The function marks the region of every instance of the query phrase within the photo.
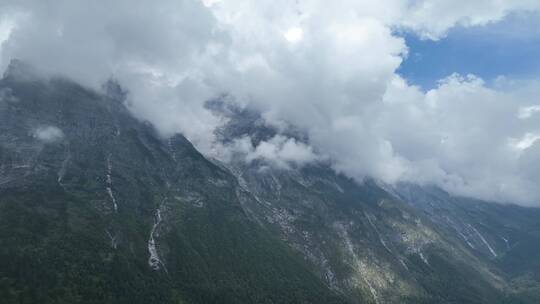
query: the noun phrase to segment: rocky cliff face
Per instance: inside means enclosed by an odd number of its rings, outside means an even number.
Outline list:
[[[427,189],[389,188],[370,181],[360,184],[334,172],[325,162],[285,169],[273,167],[263,161],[245,162],[239,157],[225,163],[205,158],[181,134],[164,140],[147,124],[134,119],[124,105],[124,92],[113,82],[108,83],[100,94],[63,79],[48,79],[38,76],[22,63],[14,63],[0,82],[0,295],[5,303],[405,303],[509,303],[514,300],[534,302],[538,254],[527,241],[536,239],[539,219],[531,211],[513,207],[508,220],[501,206],[477,202],[469,204],[433,197]],[[226,115],[229,123],[216,134],[225,143],[245,134],[259,141],[274,136],[279,131],[264,125],[256,112],[232,108],[215,101],[210,105],[218,115]],[[292,128],[285,132],[301,141],[309,140]],[[524,286],[528,287],[518,294],[514,290]],[[527,256],[527,262],[517,262],[523,256]]]
[[[447,233],[457,236],[461,243],[467,246],[469,251],[481,259],[492,265],[502,273],[509,284],[510,298],[524,298],[526,302],[535,302],[540,301],[538,285],[540,281],[540,210],[536,208],[529,208],[512,205],[496,204],[451,195],[439,189],[432,187],[423,187],[407,184],[402,184],[388,189],[396,198],[406,202],[412,207],[422,212],[433,222]]]
[[[369,180],[360,184],[334,172],[326,162],[288,169],[278,169],[262,161],[254,161],[248,164],[239,156],[227,165],[237,178],[243,190],[256,199],[244,202],[244,208],[254,219],[281,237],[285,242],[298,251],[314,266],[320,277],[331,288],[344,294],[354,303],[418,303],[422,302],[431,303],[497,303],[507,284],[491,263],[473,254],[455,233],[443,229],[420,209],[405,203],[391,191],[384,190],[378,183]],[[232,107],[225,111],[213,103],[212,108],[226,116],[229,123],[217,133],[225,140],[248,135],[256,141],[267,140],[279,132],[259,123],[260,117]],[[293,130],[288,136],[297,136]]]
[[[0,84],[0,227],[0,289],[3,303],[288,303],[292,300],[304,303],[343,303],[342,297],[319,280],[300,256],[249,218],[242,208],[237,180],[228,172],[208,161],[181,135],[168,139],[159,138],[150,125],[133,119],[122,103],[122,91],[110,82],[103,96],[62,79],[43,79],[20,70],[25,67],[13,66]]]

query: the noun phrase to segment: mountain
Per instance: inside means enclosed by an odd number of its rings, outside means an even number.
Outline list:
[[[498,204],[476,200],[464,197],[454,196],[440,189],[433,187],[424,187],[408,184],[401,184],[389,190],[395,197],[407,203],[412,207],[423,212],[430,220],[449,233],[457,235],[461,242],[467,246],[471,252],[480,258],[490,261],[499,271],[505,274],[505,278],[509,283],[509,289],[513,291],[509,297],[519,303],[536,303],[540,301],[540,209],[523,207],[507,204]]]
[[[162,139],[151,124],[134,119],[125,105],[126,93],[112,80],[99,93],[65,79],[41,77],[22,62],[13,61],[0,83],[0,297],[3,303],[474,303],[537,303],[540,283],[539,247],[540,210],[483,202],[452,196],[440,189],[407,185],[387,186],[372,180],[359,183],[333,171],[329,162],[322,161],[303,166],[275,167],[262,160],[247,162],[238,156],[227,162],[204,157],[181,134]],[[264,124],[256,111],[234,107],[220,100],[207,103],[210,109],[229,122],[215,133],[224,145],[246,134],[256,143],[283,133],[306,143],[309,139],[296,129],[278,130]]]
[[[330,287],[347,295],[351,303],[497,303],[502,301],[507,285],[500,272],[492,266],[490,262],[476,256],[461,241],[456,234],[443,229],[413,206],[405,203],[392,192],[384,189],[377,183],[369,180],[361,184],[334,172],[327,163],[323,163],[283,170],[256,161],[250,164],[240,159],[228,165],[246,191],[253,194],[256,200],[247,202],[245,208],[253,218],[276,233],[292,247],[298,250],[318,269],[319,275]],[[221,104],[211,103],[211,109],[226,116],[228,124],[217,133],[224,142],[247,134],[254,139],[256,145],[275,136],[278,131],[261,123],[261,117],[249,110],[243,110]],[[284,131],[290,136],[297,136],[294,129]]]
[[[238,184],[234,176],[207,160],[181,135],[165,140],[160,138],[149,124],[139,122],[130,115],[122,103],[122,91],[113,83],[109,83],[106,95],[100,95],[63,79],[46,80],[17,75],[24,72],[23,67],[13,66],[0,83],[2,98],[0,105],[0,295],[3,303],[288,303],[293,299],[299,303],[345,303],[341,296],[331,290],[313,274],[306,262],[277,238],[249,219],[242,208]]]

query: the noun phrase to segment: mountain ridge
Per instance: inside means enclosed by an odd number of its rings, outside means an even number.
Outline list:
[[[309,272],[300,258],[246,218],[235,197],[233,178],[207,160],[180,134],[166,141],[160,138],[150,125],[141,123],[131,116],[122,105],[61,79],[29,81],[6,77],[0,85],[6,94],[13,97],[12,103],[3,108],[3,116],[12,118],[0,123],[1,135],[2,177],[5,181],[1,186],[3,264],[1,268],[6,302],[28,303],[64,301],[70,303],[164,303],[261,302],[264,298],[276,303],[286,302],[289,297],[299,301],[341,303],[340,296],[328,290]],[[43,125],[61,129],[63,136],[49,143],[35,135],[35,129]],[[231,267],[237,259],[242,260],[243,267]],[[32,267],[19,269],[25,261]],[[50,265],[41,265],[38,261],[48,261]],[[28,244],[25,235],[35,241]],[[190,262],[182,263],[182,257]]]
[[[0,296],[9,303],[240,303],[536,303],[535,278],[540,272],[532,260],[513,275],[509,274],[520,254],[530,254],[534,247],[519,249],[515,256],[503,251],[504,240],[494,242],[495,234],[487,233],[479,217],[467,215],[470,210],[465,201],[456,201],[446,196],[438,201],[424,187],[408,193],[405,188],[386,189],[370,179],[361,184],[334,172],[326,162],[277,169],[261,161],[245,163],[240,156],[227,163],[205,157],[181,134],[163,139],[151,125],[136,120],[124,105],[126,93],[114,82],[106,83],[103,93],[89,90],[66,79],[32,75],[22,62],[15,62],[0,82],[0,274]],[[280,133],[261,123],[259,114],[236,109],[227,114],[229,121],[220,132],[224,143],[240,136],[264,140]],[[429,212],[430,202],[451,211],[454,219],[467,219],[478,231],[473,241],[462,238],[459,230],[442,222],[437,211]],[[535,240],[534,228],[538,221],[517,208],[513,215],[514,233],[524,240]],[[501,226],[501,211],[487,205],[480,214],[496,216]],[[304,141],[309,140],[293,128],[289,135]],[[213,109],[218,116],[223,109],[215,103]],[[487,242],[498,257],[492,260]],[[526,217],[528,225],[518,225]],[[512,258],[498,258],[504,253]],[[480,249],[471,248],[467,240]],[[516,289],[532,283],[522,291]]]

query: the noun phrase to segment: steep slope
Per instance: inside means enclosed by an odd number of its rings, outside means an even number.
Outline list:
[[[451,195],[444,191],[435,187],[424,187],[408,184],[401,184],[390,189],[394,196],[420,210],[435,223],[449,233],[453,233],[477,256],[490,262],[503,272],[510,283],[510,299],[523,298],[531,303],[540,302],[540,208],[527,208],[514,205],[492,203]]]
[[[353,303],[365,298],[372,303],[501,303],[506,284],[489,262],[477,257],[454,235],[432,223],[429,219],[385,191],[374,182],[368,181],[361,185],[336,173],[324,162],[307,166],[284,169],[275,168],[262,159],[255,160],[247,164],[239,154],[228,166],[237,177],[244,191],[253,195],[257,199],[244,201],[244,209],[260,223],[280,235],[282,239],[303,254],[306,260],[312,263],[322,279],[334,289],[345,293]],[[265,125],[260,117],[248,109],[241,109],[214,102],[208,106],[219,114],[227,116],[228,124],[217,133],[225,143],[235,137],[249,136],[255,145],[268,140],[277,134],[277,130]],[[305,140],[294,130],[284,130],[290,136],[297,136],[297,140]]]
[[[499,205],[450,196],[440,189],[407,185],[392,187],[368,180],[361,184],[333,171],[330,163],[323,161],[304,166],[276,167],[260,158],[247,163],[242,155],[236,155],[227,163],[205,158],[181,134],[165,140],[150,125],[134,119],[124,105],[125,94],[115,82],[109,82],[99,94],[64,79],[47,79],[36,75],[31,68],[14,61],[0,83],[0,297],[3,303],[428,303],[538,303],[540,215],[539,209]],[[226,145],[246,135],[256,145],[280,133],[306,143],[308,139],[302,132],[291,127],[279,130],[267,125],[257,112],[214,101],[207,106],[229,121],[216,135]]]
[[[122,104],[124,93],[113,82],[107,85],[104,96],[62,79],[44,79],[34,75],[30,69],[19,62],[13,62],[0,84],[0,295],[3,303],[344,303],[343,299],[323,283],[294,251],[246,216],[238,196],[238,183],[232,175],[208,161],[183,137],[178,135],[168,140],[160,139],[151,126],[133,119]]]

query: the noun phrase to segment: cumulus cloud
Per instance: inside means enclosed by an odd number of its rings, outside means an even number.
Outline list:
[[[417,1],[408,1],[408,7],[401,21],[402,25],[415,31],[425,38],[430,39],[438,39],[445,36],[446,32],[451,28],[457,26],[461,26],[466,27],[484,25],[502,20],[504,17],[513,12],[520,11],[530,11],[540,9],[540,2],[532,0],[495,1],[489,0],[466,1],[439,0],[421,0]]]
[[[435,183],[454,193],[500,201],[511,201],[523,203],[534,203],[539,200],[538,191],[534,190],[537,180],[526,178],[524,172],[524,157],[535,144],[536,134],[540,129],[540,122],[536,120],[523,121],[517,114],[519,109],[533,104],[540,89],[536,84],[523,95],[523,90],[513,89],[509,91],[490,88],[479,78],[472,76],[465,77],[453,75],[440,82],[438,87],[424,94],[417,88],[405,85],[402,79],[396,79],[387,92],[384,98],[384,108],[376,123],[379,134],[391,142],[402,158],[406,159],[406,170],[400,179],[423,183]]]
[[[64,134],[61,129],[58,128],[54,126],[44,126],[37,128],[34,132],[34,137],[42,141],[47,143],[51,143],[59,141],[63,139],[64,135]]]
[[[55,1],[50,3],[28,0],[18,1],[2,0],[0,4],[1,18],[11,25],[8,36],[2,45],[2,66],[3,70],[12,58],[21,59],[45,73],[65,75],[88,86],[98,89],[104,81],[113,76],[130,91],[131,104],[136,115],[154,122],[165,135],[182,131],[196,142],[200,138],[209,138],[214,121],[202,107],[202,101],[215,95],[215,87],[205,82],[209,73],[218,73],[218,65],[220,50],[227,42],[227,36],[221,32],[211,12],[198,0],[160,1],[159,5],[150,5],[144,1]]]
[[[137,117],[153,122],[164,136],[182,131],[202,152],[213,155],[216,149],[233,149],[244,154],[247,161],[262,160],[284,168],[317,160],[323,155],[331,159],[335,169],[360,181],[368,175],[388,183],[400,181],[436,184],[455,193],[493,200],[532,204],[540,202],[540,191],[535,187],[540,181],[537,168],[540,125],[537,114],[540,85],[533,81],[514,82],[502,79],[494,86],[487,86],[482,79],[472,76],[453,75],[441,80],[437,88],[427,92],[410,84],[395,73],[408,52],[405,40],[395,33],[408,30],[426,39],[443,39],[450,28],[476,26],[500,21],[510,13],[540,10],[540,2],[533,0],[499,1],[403,0],[343,0],[333,3],[317,0],[286,1],[278,0],[245,1],[241,0],[166,0],[151,4],[144,1],[74,1],[2,0],[0,4],[0,13],[1,65],[5,66],[11,58],[19,58],[48,73],[66,75],[95,89],[112,76],[129,90],[131,109]],[[230,146],[216,145],[214,131],[225,121],[206,110],[203,102],[226,93],[240,104],[258,109],[269,125],[293,124],[309,136],[309,145],[281,135],[253,146],[249,138],[239,138]]]
[[[314,153],[312,148],[304,143],[300,142],[293,138],[288,138],[281,135],[277,135],[266,141],[261,141],[255,146],[254,146],[250,137],[246,136],[234,140],[230,146],[228,147],[232,153],[239,154],[248,162],[252,162],[256,160],[260,160],[283,169],[289,169],[291,165],[301,166],[319,159],[321,158]]]

